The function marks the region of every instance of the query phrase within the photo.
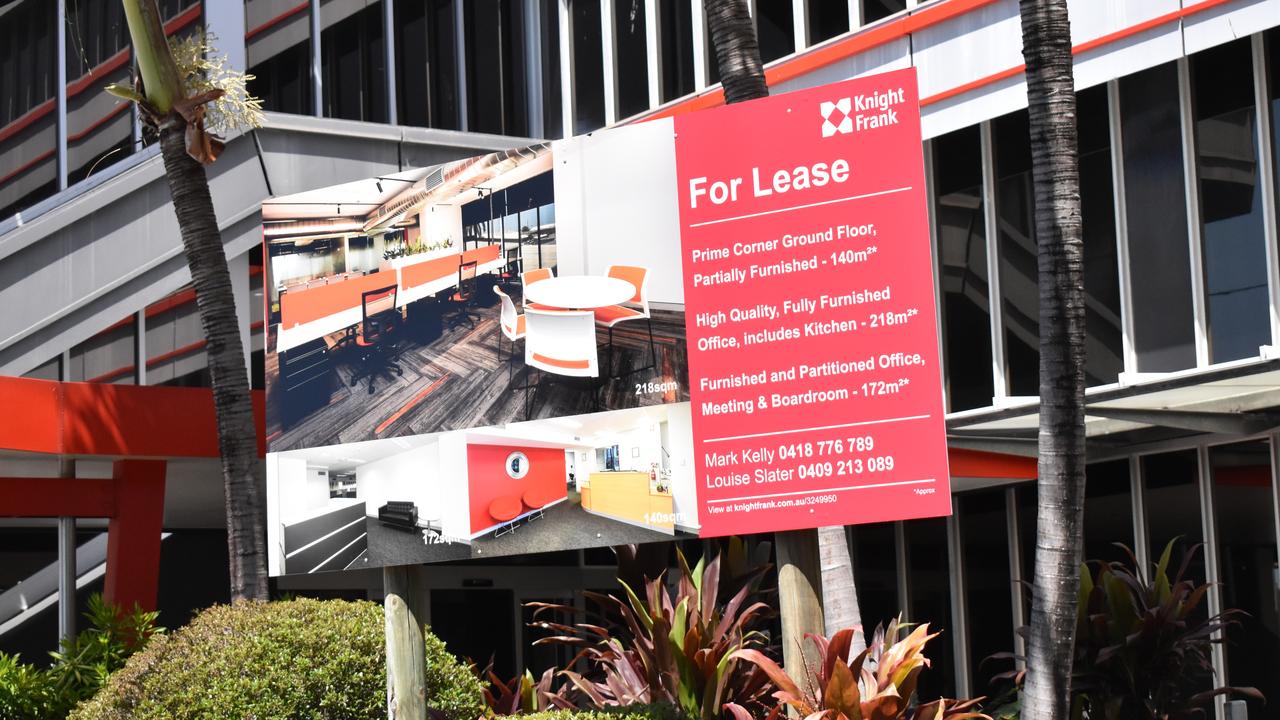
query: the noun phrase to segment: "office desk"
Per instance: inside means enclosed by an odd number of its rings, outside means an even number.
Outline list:
[[[277,339],[277,352],[282,352],[362,322],[361,292],[397,284],[397,308],[456,286],[460,262],[478,261],[477,274],[489,273],[504,267],[507,262],[500,256],[501,245],[495,244],[445,256],[424,257],[422,261],[365,276],[350,278],[334,284],[287,292],[280,297],[281,321]]]

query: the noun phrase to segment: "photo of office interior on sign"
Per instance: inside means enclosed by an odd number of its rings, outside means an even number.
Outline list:
[[[654,190],[627,184],[611,148],[584,148],[575,140],[514,149],[272,199],[263,204],[268,323],[266,360],[268,449],[278,451],[351,443],[688,400],[683,294],[674,196],[655,199],[667,211],[654,214]],[[603,190],[613,195],[603,202],[591,202]]]
[[[692,451],[691,409],[688,403],[675,403],[426,435],[270,453],[267,463],[268,535],[271,575],[300,574],[389,565],[411,564],[658,541],[697,536],[699,526]]]

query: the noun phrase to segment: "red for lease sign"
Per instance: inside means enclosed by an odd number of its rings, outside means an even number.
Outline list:
[[[675,142],[696,476],[701,536],[711,536],[949,515],[950,496],[935,298],[915,70],[908,69],[677,117]]]

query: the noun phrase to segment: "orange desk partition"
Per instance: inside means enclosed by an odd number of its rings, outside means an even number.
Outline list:
[[[335,283],[302,290],[290,290],[281,295],[281,327],[286,329],[317,320],[342,311],[361,307],[361,293],[394,284],[396,275],[392,272],[380,272],[364,276],[351,278]]]

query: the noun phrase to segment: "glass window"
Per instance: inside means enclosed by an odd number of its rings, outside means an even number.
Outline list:
[[[662,72],[663,78],[662,101],[666,102],[694,92],[695,86],[693,63],[693,37],[691,9],[689,3],[676,0],[660,0],[659,6],[662,23],[660,37],[660,45],[662,49]]]
[[[852,558],[861,618],[867,636],[871,638],[876,627],[898,616],[902,611],[898,596],[898,573],[895,534],[895,523],[876,523],[852,526]]]
[[[61,380],[61,357],[55,357],[31,370],[23,374],[23,377],[56,381]]]
[[[1127,561],[1127,555],[1114,544],[1121,543],[1134,551],[1132,495],[1128,459],[1089,464],[1086,469],[1086,494],[1084,514],[1084,560]]]
[[[1133,313],[1134,345],[1139,372],[1166,372],[1194,367],[1196,362],[1181,131],[1177,69],[1173,62],[1119,79],[1119,89],[1125,201]]]
[[[515,672],[515,639],[518,635],[513,625],[517,618],[511,613],[516,601],[512,590],[476,589],[436,589],[430,591],[430,607],[431,627],[452,654],[464,660],[468,659],[482,667],[492,658],[494,673],[501,678],[511,678]],[[476,618],[485,618],[485,622],[471,622]]]
[[[949,410],[954,411],[989,406],[993,396],[990,332],[989,295],[982,184],[982,167],[979,131],[976,125],[932,139],[936,231],[938,247],[944,351]]]
[[[615,3],[614,26],[614,47],[616,66],[616,88],[618,99],[618,117],[627,118],[649,108],[648,94],[647,31],[646,3],[642,2]]]
[[[1200,198],[1204,270],[1211,359],[1212,363],[1257,356],[1261,345],[1270,344],[1269,300],[1262,197],[1256,140],[1256,119],[1250,38],[1244,38],[1191,56],[1198,178]]]
[[[1148,528],[1149,556],[1152,562],[1157,561],[1166,545],[1176,538],[1171,564],[1180,563],[1184,551],[1204,542],[1199,487],[1199,476],[1196,450],[1186,450],[1142,457],[1145,515]],[[1187,577],[1199,583],[1206,580],[1204,548],[1199,548],[1189,568]]]
[[[341,19],[330,18],[329,13],[321,10],[325,26],[321,40],[324,104],[324,113],[328,117],[386,123],[387,116],[385,52],[383,44],[383,21],[381,4],[377,3]]]
[[[1008,391],[1013,395],[1033,396],[1038,394],[1039,331],[1038,324],[1038,273],[1028,113],[1023,110],[996,119],[992,123],[996,185],[997,235],[1000,249],[999,272]]]
[[[278,4],[269,0],[246,0],[246,49],[249,72],[255,78],[248,83],[250,92],[261,99],[264,110],[309,115],[313,114],[311,66],[310,17],[309,3],[301,3],[282,15]]]
[[[816,44],[846,32],[851,28],[848,13],[848,3],[832,2],[828,0],[806,0],[807,6],[809,26],[808,31],[808,41],[810,45]]]
[[[962,494],[957,499],[963,557],[969,645],[968,663],[972,673],[972,687],[975,695],[992,694],[991,681],[994,676],[1009,669],[1007,662],[986,660],[994,653],[1010,651],[1014,646],[1015,637],[1012,616],[1012,597],[1015,590],[1009,564],[1009,551],[1004,488]]]
[[[541,0],[542,15],[540,24],[541,36],[541,59],[543,94],[543,108],[544,138],[560,138],[564,136],[561,84],[559,21],[558,9],[559,0]]]
[[[136,349],[134,316],[130,316],[70,349],[67,380],[74,381],[121,384],[135,384]]]
[[[56,63],[56,5],[45,0],[24,0],[8,4],[0,15],[0,87],[5,89],[0,95],[0,218],[7,218],[51,195],[57,190]]]
[[[1239,619],[1240,624],[1227,630],[1226,656],[1228,685],[1257,687],[1270,702],[1265,704],[1249,700],[1249,718],[1278,718],[1280,713],[1273,700],[1280,697],[1280,674],[1274,671],[1280,664],[1280,618],[1277,611],[1277,560],[1276,531],[1273,511],[1274,494],[1269,442],[1261,440],[1210,448],[1218,550],[1223,607],[1244,610],[1248,615]]]
[[[1078,92],[1077,105],[1084,272],[1086,325],[1086,382],[1091,386],[1116,382],[1123,367],[1123,336],[1118,279],[1117,243],[1115,229],[1114,188],[1112,175],[1107,92],[1104,85]]]
[[[522,0],[477,0],[465,3],[467,70],[468,129],[472,131],[522,136],[527,135],[527,87],[523,6]]]
[[[600,0],[581,0],[571,3],[573,39],[574,95],[576,113],[574,134],[582,134],[602,127],[605,123],[601,37]]]
[[[1280,207],[1280,29],[1272,29],[1264,34],[1267,73],[1269,86],[1267,95],[1270,108],[1271,132],[1271,139],[1273,158],[1273,168],[1275,172],[1276,202]]]
[[[450,129],[458,129],[458,117],[456,90],[457,72],[455,51],[455,23],[451,0],[429,0],[425,2],[395,2],[396,23],[397,87],[398,122],[402,124]]]
[[[908,619],[914,623],[929,623],[931,631],[942,631],[942,635],[931,642],[925,650],[932,663],[931,668],[920,676],[917,692],[921,701],[930,701],[940,696],[955,697],[955,673],[951,635],[950,601],[951,597],[946,521],[943,517],[905,522],[911,605]]]
[[[795,52],[794,41],[794,26],[791,0],[756,0],[754,9],[761,57],[763,62],[767,63]]]
[[[906,9],[906,0],[862,0],[863,20],[864,24],[871,23]]]
[[[205,341],[193,290],[188,287],[146,308],[146,323],[147,385],[175,385],[193,387],[207,387],[211,385],[205,348]]]

